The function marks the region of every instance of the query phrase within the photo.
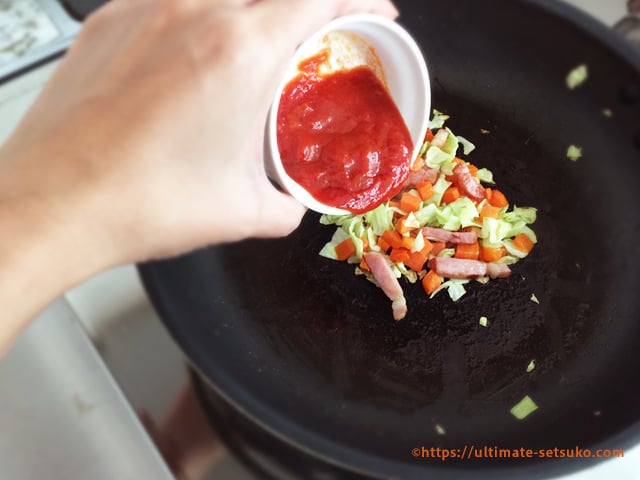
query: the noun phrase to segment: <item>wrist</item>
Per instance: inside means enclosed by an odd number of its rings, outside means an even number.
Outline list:
[[[43,156],[39,160],[24,157],[7,159],[0,149],[0,252],[0,262],[3,266],[0,272],[0,292],[15,290],[18,295],[27,293],[36,300],[30,308],[38,310],[68,289],[95,273],[117,263],[115,254],[103,244],[106,237],[100,224],[87,221],[91,202],[89,198],[83,201],[82,188],[76,188],[53,178],[61,172],[51,171],[35,164],[38,160],[44,163],[48,160]],[[33,291],[37,288],[38,293],[34,298]]]

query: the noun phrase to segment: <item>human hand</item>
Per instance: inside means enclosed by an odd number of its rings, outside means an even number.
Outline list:
[[[265,119],[276,85],[297,45],[319,27],[338,15],[366,11],[393,17],[397,11],[387,0],[114,0],[88,19],[78,38],[15,134],[0,152],[0,192],[36,196],[42,209],[68,226],[69,234],[90,247],[96,268],[176,254],[211,243],[233,241],[252,236],[285,235],[298,225],[304,209],[295,200],[273,188],[264,174],[262,152]]]

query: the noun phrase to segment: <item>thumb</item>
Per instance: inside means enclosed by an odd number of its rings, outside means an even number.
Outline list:
[[[260,227],[256,233],[261,237],[276,237],[285,236],[293,232],[299,225],[307,209],[298,201],[288,194],[283,192],[278,191],[269,184],[270,191],[267,198],[260,205],[261,210],[259,223]]]

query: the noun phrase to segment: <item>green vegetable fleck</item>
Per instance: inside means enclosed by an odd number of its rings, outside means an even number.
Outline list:
[[[523,399],[511,408],[510,412],[513,416],[519,420],[522,420],[538,409],[538,406],[527,394]]]
[[[481,316],[479,320],[479,324],[483,327],[487,327],[488,323],[488,320],[486,316]]]
[[[444,435],[446,432],[444,428],[439,424],[436,424],[435,426],[435,430],[438,435]]]
[[[569,72],[566,78],[566,83],[569,89],[574,89],[582,85],[588,78],[589,73],[588,68],[586,64],[580,64],[573,69]]]
[[[531,373],[536,367],[535,360],[531,360],[527,367],[526,371],[527,373]]]
[[[530,300],[535,303],[538,304],[540,304],[540,302],[536,295],[533,292],[530,297]]]
[[[575,162],[576,161],[582,157],[582,148],[574,145],[570,145],[567,150],[567,154],[566,154],[569,159]]]

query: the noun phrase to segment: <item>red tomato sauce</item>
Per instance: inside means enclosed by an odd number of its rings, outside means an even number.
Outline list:
[[[317,68],[326,58],[326,53],[322,53],[303,62],[298,68],[303,72],[286,85],[281,97],[277,121],[278,145],[285,172],[317,200],[327,205],[347,210],[353,213],[364,213],[397,194],[408,176],[413,147],[410,134],[395,104],[384,86],[371,70],[365,66],[324,76],[316,74]]]

